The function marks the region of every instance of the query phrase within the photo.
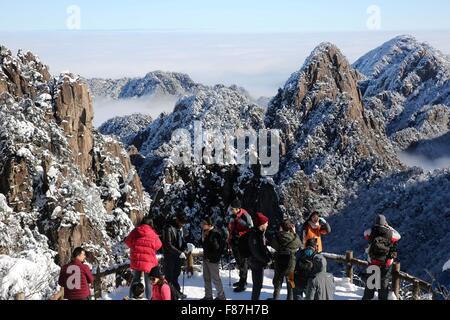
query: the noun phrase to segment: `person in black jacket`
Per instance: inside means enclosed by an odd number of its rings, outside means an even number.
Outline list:
[[[182,297],[181,288],[178,279],[181,273],[182,266],[186,259],[187,244],[183,234],[183,227],[187,221],[185,216],[181,213],[176,215],[176,218],[167,224],[164,228],[162,237],[164,257],[163,262],[163,269],[167,280],[179,293]]]
[[[213,300],[212,281],[217,291],[216,300],[226,300],[223,285],[220,277],[219,264],[221,258],[225,247],[225,240],[223,236],[213,225],[211,217],[206,217],[202,223],[202,227],[203,231],[202,236],[202,242],[204,255],[203,268],[203,275],[205,286],[205,297],[201,300]]]
[[[257,213],[256,224],[254,228],[249,232],[248,239],[249,253],[250,251],[249,263],[252,273],[253,286],[252,291],[252,300],[259,300],[261,291],[263,285],[264,269],[269,263],[271,261],[271,257],[269,252],[267,248],[266,242],[265,233],[268,227],[269,222],[268,218],[261,213]]]

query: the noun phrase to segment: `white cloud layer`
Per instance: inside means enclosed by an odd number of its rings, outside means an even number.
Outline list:
[[[440,169],[450,168],[450,157],[442,157],[431,159],[423,155],[404,152],[400,152],[399,155],[400,160],[406,165],[410,167],[419,167],[427,171],[432,171]]]
[[[130,115],[136,113],[146,114],[151,116],[155,120],[161,113],[165,112],[169,113],[173,111],[177,98],[173,97],[158,98],[146,96],[136,98],[115,100],[107,98],[94,98],[94,126],[98,127],[106,121],[116,116],[121,116]]]
[[[289,76],[303,65],[305,59],[319,43],[326,41],[335,43],[352,62],[373,48],[400,34],[412,34],[422,41],[426,41],[446,53],[450,53],[449,31],[431,32],[364,32],[342,33],[270,33],[236,34],[172,32],[128,31],[62,31],[58,32],[0,32],[0,42],[13,50],[21,48],[37,53],[45,63],[49,65],[53,74],[68,70],[86,77],[95,77],[118,78],[126,76],[143,76],[148,72],[158,70],[188,73],[195,81],[210,85],[221,83],[228,85],[235,84],[245,87],[254,96],[272,96],[276,94],[278,87],[282,86]]]

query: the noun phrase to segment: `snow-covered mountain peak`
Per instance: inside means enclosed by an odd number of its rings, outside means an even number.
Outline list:
[[[366,108],[372,110],[377,117],[384,122],[387,133],[398,147],[403,150],[408,148],[414,143],[424,139],[433,139],[447,133],[450,128],[448,125],[449,121],[442,116],[436,117],[436,110],[446,109],[450,104],[450,59],[439,51],[427,44],[408,36],[402,36],[393,39],[373,50],[355,62],[353,66],[368,77],[359,84],[364,97]],[[420,121],[425,113],[426,123]]]
[[[447,57],[437,50],[426,43],[419,42],[416,38],[406,35],[402,35],[394,38],[381,45],[381,46],[371,51],[359,59],[354,63],[354,67],[360,71],[363,74],[371,78],[377,78],[387,70],[401,64],[406,64],[414,58],[416,59],[421,58],[436,60],[436,63],[448,65],[449,61]]]
[[[358,83],[360,76],[358,72],[352,68],[347,59],[336,46],[330,43],[323,43],[317,47],[307,59],[302,68],[291,76],[285,85],[271,101],[266,116],[266,125],[270,128],[282,128],[284,139],[288,147],[295,141],[297,131],[308,118],[309,114],[316,108],[324,104],[340,106],[346,105],[345,112],[353,120],[362,122],[363,110]],[[326,113],[334,112],[332,108],[322,108]]]
[[[155,97],[162,96],[170,96],[181,97],[187,95],[193,94],[200,85],[194,82],[188,75],[181,73],[157,71],[147,73],[144,77],[113,79],[107,79],[95,78],[86,80],[90,87],[93,94],[96,98],[107,98],[118,99],[133,98],[145,96],[151,96]]]
[[[7,92],[16,98],[27,97],[34,98],[42,94],[46,94],[50,92],[50,83],[51,77],[47,66],[41,63],[40,59],[35,55],[29,51],[19,50],[17,55],[15,57],[7,47],[0,45],[0,93]]]

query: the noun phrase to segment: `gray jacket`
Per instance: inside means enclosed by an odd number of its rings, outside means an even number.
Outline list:
[[[306,291],[306,295],[305,300],[334,300],[335,286],[334,282],[334,278],[332,274],[326,272],[327,262],[324,256],[319,254],[314,257],[313,262],[313,277],[309,279]]]

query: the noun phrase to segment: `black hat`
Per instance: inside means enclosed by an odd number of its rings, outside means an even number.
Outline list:
[[[153,278],[159,278],[163,276],[164,276],[159,266],[156,266],[150,271],[149,276]]]
[[[203,220],[204,223],[210,226],[214,225],[213,224],[212,218],[210,216],[206,216]]]
[[[180,223],[185,224],[187,223],[187,219],[185,214],[183,213],[178,213],[177,212],[176,217]]]
[[[154,223],[152,218],[148,216],[145,216],[142,221],[141,224],[149,225],[149,226],[153,227]]]
[[[230,208],[241,208],[242,206],[241,202],[240,200],[236,198],[237,199],[235,199],[232,201],[230,206],[232,207]]]

